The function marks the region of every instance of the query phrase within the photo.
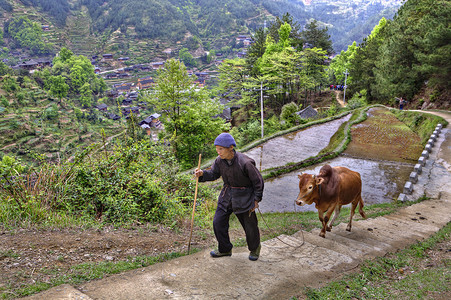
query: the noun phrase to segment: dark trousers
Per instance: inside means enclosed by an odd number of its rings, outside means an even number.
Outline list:
[[[218,251],[222,253],[231,251],[234,245],[230,242],[229,231],[229,222],[230,216],[233,212],[232,209],[225,210],[219,207],[217,207],[213,221],[213,226],[215,235],[218,242]],[[253,251],[257,249],[260,244],[260,235],[258,226],[258,222],[255,211],[249,216],[249,212],[244,212],[246,213],[236,214],[236,215],[242,226],[245,232],[246,237],[246,241],[248,246],[249,251]]]

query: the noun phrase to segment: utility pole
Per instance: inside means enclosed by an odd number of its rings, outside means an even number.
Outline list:
[[[261,110],[261,138],[265,137],[264,136],[264,129],[263,125],[264,127],[263,114],[263,88],[262,83],[263,83],[261,80],[261,90],[260,88],[261,94],[261,108],[260,106]]]
[[[260,106],[261,110],[261,138],[265,137],[264,136],[264,128],[263,105],[263,81],[261,81],[261,86],[260,90],[261,94],[260,100],[261,104]],[[264,20],[264,33],[266,30],[266,20]]]
[[[343,73],[345,76],[344,91],[343,102],[345,105],[345,101],[346,87],[347,89],[346,83],[347,79],[347,75],[349,75],[347,68],[346,71]]]

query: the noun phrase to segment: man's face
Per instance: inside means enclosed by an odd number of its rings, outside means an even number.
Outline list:
[[[234,155],[233,150],[233,145],[228,148],[220,146],[216,146],[216,151],[222,160],[223,159],[232,159]]]

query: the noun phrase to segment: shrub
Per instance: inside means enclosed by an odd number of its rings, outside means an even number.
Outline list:
[[[435,102],[438,98],[440,95],[440,91],[437,89],[435,89],[430,96],[430,100],[431,102]]]
[[[8,92],[13,92],[19,89],[19,87],[17,83],[13,78],[8,75],[4,77],[2,81],[3,85],[3,89]]]
[[[362,90],[358,93],[355,93],[347,105],[347,108],[351,110],[366,106],[368,105],[366,100],[367,92],[366,90]]]
[[[330,117],[336,115],[339,111],[339,109],[335,104],[331,104],[330,108],[326,111],[327,116]]]
[[[295,124],[294,123],[298,117],[295,113],[295,112],[299,111],[299,107],[296,103],[292,102],[282,106],[282,110],[281,113],[280,118],[291,124]]]
[[[56,104],[53,104],[47,108],[44,113],[46,119],[51,120],[57,120],[59,116],[59,113],[58,108]]]
[[[1,97],[0,95],[0,103],[3,107],[7,108],[9,106],[9,102],[6,98],[6,97],[2,95]]]
[[[234,138],[237,144],[237,147],[240,147],[252,141],[259,139],[261,136],[261,127],[260,120],[251,120],[244,124],[241,124],[241,126],[232,128],[230,132],[231,134]]]
[[[75,214],[87,215],[98,218],[105,223],[120,224],[134,222],[173,222],[176,216],[183,213],[186,208],[182,200],[185,193],[193,193],[193,185],[185,185],[180,191],[174,183],[178,181],[175,175],[178,170],[175,158],[163,145],[152,145],[145,140],[128,145],[116,145],[112,152],[99,153],[77,166],[75,170],[74,182],[70,187],[70,193],[65,205]]]
[[[61,223],[68,219],[75,224],[79,220],[86,222],[100,222],[104,224],[123,225],[139,222],[157,222],[175,226],[188,217],[194,194],[195,182],[190,175],[178,175],[178,165],[174,156],[165,145],[151,145],[148,141],[128,142],[110,146],[103,144],[93,144],[75,155],[74,162],[57,165],[53,164],[45,164],[38,168],[25,169],[16,159],[5,155],[0,162],[0,223],[7,225],[24,223],[47,224]],[[202,204],[214,196],[207,186],[199,186],[199,204]],[[201,214],[206,214],[208,210],[202,210]],[[199,215],[202,221],[206,217]],[[212,208],[201,205],[207,209]]]
[[[18,129],[20,125],[18,121],[16,120],[10,120],[9,123],[9,128],[13,130],[14,130]]]

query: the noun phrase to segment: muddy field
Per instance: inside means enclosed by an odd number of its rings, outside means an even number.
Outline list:
[[[84,263],[93,262],[109,261],[113,262],[141,256],[150,256],[177,251],[186,251],[189,237],[189,226],[186,226],[186,230],[181,232],[175,232],[171,229],[162,227],[152,228],[143,226],[130,230],[115,230],[111,228],[100,230],[55,230],[51,231],[33,230],[22,230],[15,232],[0,232],[0,294],[5,290],[11,290],[19,287],[23,284],[32,284],[38,282],[49,282],[62,274],[67,274],[70,267]],[[214,237],[207,232],[202,232],[202,236],[193,235],[192,249],[209,247],[214,244]],[[200,230],[194,231],[199,234]]]
[[[348,146],[344,153],[346,155],[367,159],[371,159],[402,162],[414,164],[421,155],[423,147],[419,136],[413,132],[386,109],[380,108],[373,108],[368,111],[368,116],[367,120],[361,123],[354,125],[351,129],[352,142]]]

